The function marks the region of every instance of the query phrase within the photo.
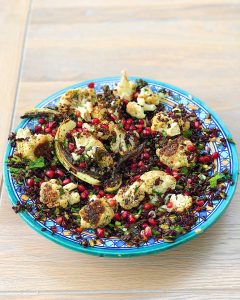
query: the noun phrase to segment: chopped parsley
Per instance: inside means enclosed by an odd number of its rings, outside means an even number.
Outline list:
[[[30,169],[34,169],[41,168],[45,166],[45,162],[43,157],[42,156],[36,159],[37,160],[31,161],[29,162],[28,166]]]
[[[188,129],[190,130],[187,130],[183,132],[183,136],[186,138],[189,138],[192,134],[192,130]]]
[[[213,177],[209,179],[210,187],[213,188],[217,186],[218,180],[222,179],[226,176],[223,174],[218,173],[213,176]]]

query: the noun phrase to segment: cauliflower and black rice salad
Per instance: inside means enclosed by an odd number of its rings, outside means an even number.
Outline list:
[[[169,112],[163,104],[169,92],[163,89],[153,93],[147,82],[141,79],[132,82],[128,80],[126,72],[122,72],[121,81],[112,89],[105,85],[100,93],[96,93],[93,82],[86,87],[67,91],[61,98],[57,106],[49,108],[37,108],[26,112],[21,118],[37,118],[38,122],[34,129],[25,128],[11,134],[9,139],[15,150],[13,155],[9,156],[7,164],[12,176],[24,189],[26,194],[32,200],[32,204],[18,202],[13,209],[17,212],[24,210],[31,212],[36,220],[41,221],[52,219],[59,225],[75,234],[83,246],[93,246],[103,238],[116,237],[123,240],[128,246],[140,246],[151,238],[172,242],[180,235],[190,231],[197,221],[197,213],[213,206],[213,200],[226,198],[224,181],[234,184],[227,169],[221,173],[216,173],[215,167],[219,154],[210,150],[208,144],[218,137],[218,129],[205,129],[193,110],[188,112],[183,105],[173,106]],[[88,227],[95,231],[96,238],[89,241],[81,238],[81,234]],[[51,227],[52,233],[56,233],[56,227]],[[222,144],[227,142],[221,139]]]

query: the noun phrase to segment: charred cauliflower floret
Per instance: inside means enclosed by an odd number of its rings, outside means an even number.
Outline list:
[[[172,117],[167,116],[167,114],[162,112],[159,112],[154,116],[152,120],[152,124],[151,129],[154,131],[164,132],[169,136],[175,136],[180,134],[181,132],[180,126],[179,126],[178,122],[171,118]]]
[[[156,149],[156,153],[162,163],[173,169],[178,169],[185,166],[189,167],[192,162],[193,164],[196,160],[196,153],[194,152],[189,152],[188,150],[188,146],[192,146],[193,144],[191,141],[181,136],[173,140],[169,140],[165,146],[160,149]]]
[[[129,136],[125,134],[127,133],[123,130],[118,128],[117,125],[113,124],[110,124],[109,128],[112,134],[112,139],[110,143],[110,147],[112,152],[117,153],[121,154],[119,155],[124,155],[125,153],[130,151],[134,149],[136,146],[136,142],[133,135]]]
[[[98,104],[97,105],[93,107],[91,114],[92,118],[98,118],[99,120],[103,120],[105,116],[107,109],[100,103]]]
[[[138,104],[135,102],[129,102],[126,107],[126,109],[127,113],[131,115],[133,117],[140,119],[144,119],[146,115],[145,115],[143,107]]]
[[[143,185],[142,190],[143,188],[146,193],[150,194],[159,193],[164,193],[169,189],[174,189],[176,185],[176,179],[172,176],[162,171],[155,170],[144,173],[140,178],[143,182]]]
[[[81,218],[81,227],[84,228],[93,228],[104,227],[110,223],[114,215],[114,211],[113,210],[109,205],[106,199],[104,198],[100,198],[102,199],[97,199],[91,202],[87,205],[82,208],[79,212],[79,214]]]
[[[153,116],[151,129],[154,131],[164,132],[169,136],[174,136],[178,135],[182,132],[187,131],[190,127],[190,122],[182,117],[181,110],[180,108],[176,107],[177,108],[173,108],[172,112],[175,114],[175,118],[173,118],[167,115],[167,113],[161,112],[157,113],[154,117]]]
[[[172,194],[170,198],[169,197],[169,202],[173,203],[172,204],[172,206],[171,210],[176,211],[180,213],[188,209],[192,206],[192,197],[190,196],[185,195],[181,194]]]
[[[99,166],[104,167],[109,167],[113,165],[113,160],[111,156],[107,151],[104,146],[102,142],[97,139],[90,133],[75,133],[74,136],[77,149],[77,152],[73,152],[72,155],[74,160],[80,159],[80,155],[76,153],[81,149],[84,151],[80,154],[84,154],[93,159],[97,162]]]
[[[119,203],[121,207],[128,210],[134,207],[135,207],[139,206],[140,202],[144,199],[145,195],[145,191],[143,189],[142,185],[142,181],[137,181],[132,184],[133,185],[123,187],[119,189],[117,194],[115,196],[115,200]]]
[[[64,113],[68,112],[72,112],[79,111],[81,116],[84,120],[89,121],[91,120],[91,113],[93,110],[93,103],[95,103],[96,99],[96,94],[94,89],[92,88],[87,88],[89,87],[82,89],[81,88],[67,91],[61,98],[59,102],[58,107],[59,111]]]
[[[21,155],[22,157],[30,160],[34,160],[40,156],[44,156],[49,153],[53,139],[52,135],[46,134],[47,135],[40,134],[36,134],[32,135],[28,127],[24,129],[20,128],[17,133],[16,137],[16,141],[17,153]]]
[[[115,95],[120,97],[120,99],[131,100],[132,98],[133,93],[134,93],[136,88],[136,84],[135,83],[128,80],[127,76],[126,71],[122,71],[121,74],[121,78],[119,83],[118,84],[114,93]]]
[[[80,197],[79,193],[75,191],[76,192],[72,191],[77,188],[77,185],[72,183],[67,184],[63,187],[59,184],[57,180],[53,179],[50,180],[50,181],[42,183],[40,190],[40,202],[44,203],[49,208],[61,206],[60,207],[66,208],[69,203],[71,205],[77,203],[80,201]]]

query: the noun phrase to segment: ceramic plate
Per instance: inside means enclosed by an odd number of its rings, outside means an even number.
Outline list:
[[[227,168],[232,176],[235,183],[233,186],[227,185],[226,190],[227,196],[226,200],[219,200],[213,201],[213,208],[199,213],[197,222],[190,232],[180,236],[172,243],[168,243],[161,241],[156,241],[152,238],[145,244],[140,247],[128,247],[123,241],[113,238],[103,239],[103,243],[92,247],[84,248],[79,244],[79,240],[67,230],[64,230],[60,225],[55,224],[54,220],[45,220],[45,222],[35,221],[31,213],[23,212],[19,213],[23,220],[38,232],[54,242],[73,250],[99,256],[126,257],[144,255],[158,252],[166,250],[181,244],[199,235],[212,225],[223,213],[229,204],[234,193],[237,181],[238,167],[238,163],[236,149],[233,143],[227,142],[225,148],[218,140],[221,138],[231,139],[230,134],[225,126],[215,113],[208,108],[203,102],[184,91],[171,85],[158,81],[142,78],[147,81],[154,92],[162,88],[171,91],[170,95],[164,103],[169,109],[175,104],[183,104],[189,111],[194,110],[199,118],[203,121],[203,127],[208,128],[216,127],[220,130],[219,139],[215,142],[211,143],[210,147],[214,152],[218,152],[220,156],[217,160],[216,170],[220,172]],[[100,92],[104,85],[108,85],[112,87],[119,81],[120,77],[112,77],[110,78],[104,78],[83,82],[64,89],[52,95],[37,105],[37,107],[54,106],[59,100],[61,96],[69,89],[85,87],[88,83],[94,81],[96,92]],[[18,201],[23,202],[32,202],[24,193],[21,187],[11,177],[10,173],[7,168],[6,163],[4,163],[4,180],[10,198],[13,205]],[[28,119],[21,122],[16,129],[28,127],[33,128],[36,124],[38,120]],[[82,233],[83,238],[95,236],[92,230],[87,230]],[[6,150],[4,162],[8,156],[12,154],[14,150],[9,144]],[[57,231],[53,236],[50,227],[56,226]],[[211,121],[205,117],[211,112],[212,118]],[[136,77],[128,77],[133,81],[137,79]],[[45,231],[40,230],[45,227]]]

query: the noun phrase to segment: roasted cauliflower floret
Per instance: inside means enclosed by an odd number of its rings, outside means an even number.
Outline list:
[[[174,136],[178,135],[182,132],[180,131],[185,131],[189,129],[190,127],[190,123],[188,120],[184,120],[181,116],[181,111],[176,108],[175,107],[175,111],[178,112],[179,116],[175,119],[174,119],[163,112],[160,112],[155,115],[152,120],[152,124],[151,129],[154,131],[164,132],[169,136]]]
[[[180,134],[181,132],[180,126],[178,124],[175,120],[168,116],[164,113],[163,112],[159,112],[154,116],[152,120],[152,124],[151,129],[154,131],[164,132],[169,136],[175,136]]]
[[[156,153],[162,163],[173,169],[178,169],[185,166],[189,167],[192,162],[193,164],[196,160],[196,153],[194,152],[189,152],[187,147],[194,144],[189,140],[181,136],[177,138],[173,140],[169,140],[166,145],[162,148],[156,150]]]
[[[143,188],[146,193],[150,194],[159,193],[164,193],[169,189],[174,189],[176,185],[176,179],[172,176],[162,171],[154,170],[144,173],[140,178],[143,182],[142,190]]]
[[[98,118],[99,120],[103,120],[105,116],[107,109],[101,104],[97,104],[99,105],[94,106],[91,113],[92,118]]]
[[[59,111],[64,113],[66,112],[70,112],[79,111],[81,116],[84,120],[89,121],[91,120],[91,113],[93,110],[93,103],[95,103],[96,99],[96,94],[94,89],[90,88],[86,87],[88,88],[80,89],[82,88],[67,91],[61,98],[58,105]]]
[[[46,204],[49,208],[61,206],[61,207],[66,208],[69,203],[71,205],[77,203],[80,201],[80,196],[78,192],[74,192],[73,190],[77,188],[77,185],[72,183],[68,184],[67,185],[63,187],[59,184],[57,180],[53,179],[50,180],[50,181],[42,183],[40,190],[40,202]]]
[[[190,196],[185,195],[181,194],[172,194],[169,200],[172,204],[172,209],[170,210],[176,211],[180,213],[188,209],[192,206],[192,197]]]
[[[88,133],[75,133],[74,136],[77,149],[77,151],[81,149],[83,150],[82,154],[84,154],[93,159],[97,162],[99,166],[104,167],[109,167],[113,165],[113,160],[111,156],[107,151],[104,146],[102,142],[95,138],[92,134]],[[74,160],[76,160],[81,157],[75,152],[74,152],[72,154]]]
[[[136,142],[133,135],[130,136],[130,137],[125,134],[127,133],[123,130],[118,128],[117,125],[113,124],[110,124],[109,128],[113,136],[110,145],[112,152],[117,153],[121,154],[119,155],[124,155],[125,153],[130,151],[134,149],[136,146]]]
[[[153,93],[152,89],[148,86],[144,86],[146,87],[141,88],[140,92],[138,96],[137,101],[140,105],[146,105],[146,107],[148,107],[147,105],[150,105],[149,108],[154,107],[155,107],[154,109],[150,109],[148,110],[152,110],[156,109],[156,106],[154,105],[158,105],[160,101],[160,97],[159,94],[155,93]],[[147,110],[146,108],[145,110]]]
[[[115,93],[115,95],[120,97],[120,99],[131,100],[132,98],[133,93],[134,93],[136,88],[136,84],[135,83],[128,80],[127,76],[126,71],[122,71],[121,73],[121,77],[120,81],[117,86]]]
[[[115,196],[115,200],[119,203],[121,207],[128,210],[134,207],[135,207],[139,206],[140,202],[144,199],[145,195],[145,191],[143,190],[142,181],[137,181],[132,184],[133,185],[123,187],[119,189],[117,194]]]
[[[93,228],[104,227],[110,223],[114,215],[114,213],[113,209],[109,206],[108,201],[104,198],[100,198],[102,199],[97,199],[91,202],[87,205],[82,208],[79,212],[79,214],[81,218],[81,227],[84,228]]]
[[[40,156],[44,156],[49,153],[52,141],[53,141],[53,137],[49,134],[45,135],[41,134],[36,134],[32,135],[29,129],[29,128],[22,129],[22,128],[18,130],[16,137],[16,141],[17,153],[21,155],[22,157],[30,160],[34,160]]]
[[[126,107],[126,109],[127,113],[131,115],[133,117],[140,119],[144,119],[146,115],[145,116],[144,109],[144,108],[135,102],[129,102]]]

